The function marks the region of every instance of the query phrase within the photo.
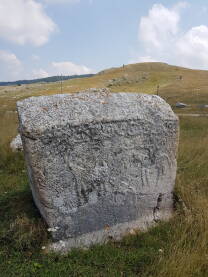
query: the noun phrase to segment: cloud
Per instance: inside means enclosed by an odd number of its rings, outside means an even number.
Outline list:
[[[131,62],[129,63],[137,63],[140,62],[138,63],[149,62],[156,62],[158,61],[150,56],[138,56],[134,59],[129,61]]]
[[[78,3],[81,1],[79,0],[42,0],[46,3],[51,4],[55,4],[70,3],[71,4]]]
[[[16,56],[16,55],[8,51],[0,50],[0,81],[14,81],[22,79],[31,79],[44,78],[57,75],[77,75],[88,74],[93,73],[93,70],[84,65],[80,65],[73,63],[69,61],[57,62],[52,62],[47,66],[38,68],[28,69],[27,65],[22,63]],[[34,56],[35,60],[38,57]]]
[[[21,64],[20,60],[16,57],[16,55],[7,51],[1,50],[0,51],[0,58],[1,62],[7,63],[8,65],[13,67],[13,66],[17,67],[21,65]]]
[[[83,65],[78,65],[73,63],[69,61],[65,61],[63,62],[52,62],[52,64],[51,64],[53,68],[54,73],[58,74],[59,76],[60,74],[67,75],[75,75],[88,74],[92,73],[92,70],[89,68]]]
[[[31,79],[38,78],[43,78],[58,75],[76,75],[89,74],[93,72],[91,69],[83,65],[81,65],[75,64],[69,61],[66,61],[62,62],[52,62],[46,69],[40,68],[32,70],[32,75],[27,75],[27,78]]]
[[[139,25],[138,38],[143,50],[139,56],[138,55],[133,59],[141,62],[144,61],[162,61],[188,67],[197,68],[208,68],[208,26],[203,25],[199,26],[195,26],[184,32],[180,27],[181,17],[181,11],[189,5],[185,2],[180,2],[171,8],[167,8],[161,4],[156,4],[149,10],[148,15],[141,18]]]
[[[1,80],[15,80],[19,77],[23,70],[23,67],[21,62],[16,56],[16,55],[8,51],[2,50],[0,50],[0,72]],[[9,79],[7,75],[11,76],[9,77]]]
[[[50,17],[48,17],[44,10],[42,5],[34,0],[0,0],[0,38],[2,38],[13,42],[22,45],[29,43],[36,46],[40,46],[46,43],[49,39],[50,34],[56,30],[56,26]]]
[[[183,9],[188,7],[191,5],[189,3],[184,1],[185,2],[179,2],[175,4],[175,5],[171,8],[177,12],[179,12]]]
[[[40,69],[36,69],[32,71],[32,77],[30,78],[34,79],[32,78],[36,79],[41,78],[45,78],[50,76],[48,72],[41,68]]]
[[[40,0],[43,2],[47,4],[76,4],[81,2],[81,0]],[[92,5],[93,4],[93,0],[88,0],[89,5]]]
[[[197,26],[192,28],[187,32],[177,41],[176,46],[176,53],[183,64],[188,66],[195,67],[208,68],[208,27],[204,25],[200,25],[202,26]]]
[[[163,6],[164,5],[158,4],[154,4],[152,8],[150,10],[148,16],[144,17],[141,18],[139,26],[139,39],[144,43],[152,47],[163,48],[167,41],[173,40],[174,36],[177,34],[178,30],[178,25],[180,18],[178,12],[174,9],[168,9]]]

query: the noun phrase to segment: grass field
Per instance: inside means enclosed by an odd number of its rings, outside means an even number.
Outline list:
[[[208,277],[208,169],[207,165],[208,157],[207,145],[208,137],[208,117],[181,117],[180,122],[181,129],[178,162],[178,169],[175,192],[178,199],[174,217],[167,223],[162,222],[146,233],[139,232],[135,235],[129,236],[119,242],[111,242],[106,245],[93,247],[88,250],[75,250],[65,256],[61,256],[54,254],[45,254],[42,248],[51,240],[45,225],[33,203],[24,165],[24,160],[21,153],[11,153],[8,146],[11,139],[16,133],[17,123],[17,116],[15,112],[15,106],[16,100],[32,95],[53,94],[59,90],[59,84],[45,85],[13,88],[1,88],[0,95],[0,214],[0,276],[4,277],[17,276],[96,276],[124,276],[159,277]],[[162,73],[154,68],[155,64],[147,64],[143,65],[135,65],[138,70],[133,70],[131,66],[107,71],[92,78],[81,80],[66,81],[63,86],[64,92],[68,92],[68,87],[73,86],[70,91],[74,91],[87,87],[99,87],[108,86],[110,80],[122,77],[124,68],[132,81],[128,84],[110,86],[111,90],[118,91],[128,90],[155,93],[154,87],[162,79],[164,88],[159,92],[172,104],[179,101],[191,104],[196,102],[205,103],[208,99],[206,90],[201,91],[197,101],[189,90],[185,94],[185,88],[172,91],[173,83],[181,80],[172,79],[175,73],[178,77],[184,71],[183,77],[185,81],[186,70],[193,80],[194,84],[189,83],[189,86],[193,86],[193,92],[197,82],[205,88],[205,80],[208,73],[203,71],[194,72],[184,69],[175,69],[165,76],[166,72]],[[135,83],[134,74],[138,74],[139,68],[150,82],[146,84]],[[164,66],[164,71],[168,71],[166,65],[160,65],[159,69]],[[151,76],[158,76],[156,80]],[[168,86],[171,91],[168,95]]]

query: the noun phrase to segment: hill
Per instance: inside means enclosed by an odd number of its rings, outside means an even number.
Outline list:
[[[192,106],[191,110],[196,111],[199,107],[199,105],[204,105],[208,104],[208,71],[202,70],[194,70],[176,66],[169,65],[164,63],[158,63],[140,63],[127,65],[117,68],[108,69],[94,75],[90,75],[90,78],[86,78],[88,75],[74,76],[64,76],[63,78],[68,79],[63,82],[62,89],[63,93],[74,92],[92,87],[107,87],[116,92],[119,91],[144,92],[143,93],[158,94],[166,100],[169,104],[174,105],[178,102],[184,102]],[[51,83],[51,81],[61,80],[59,76],[36,80],[32,80],[33,84],[27,84],[28,86],[15,89],[15,94],[18,93],[19,97],[23,97],[31,95],[45,95],[57,93],[60,93],[60,82]],[[14,93],[14,88],[8,86],[6,89],[0,88],[0,94],[2,89],[7,91],[8,97],[12,90]],[[17,92],[21,90],[21,95]],[[44,81],[48,83],[39,83]],[[38,86],[34,86],[36,82]]]
[[[83,75],[62,76],[54,76],[43,78],[28,80],[21,80],[10,82],[0,82],[0,86],[7,86],[16,85],[31,84],[44,82],[45,83],[53,82],[62,81],[73,79],[80,78],[85,78],[93,76],[95,74],[85,74]]]
[[[108,76],[109,80],[107,84],[113,91],[138,91],[146,93],[157,93],[173,106],[177,102],[184,102],[195,106],[199,104],[208,104],[208,71],[202,70],[194,70],[176,66],[172,66],[164,63],[140,63],[138,64],[127,65],[123,67],[112,69],[101,72],[101,76]]]
[[[14,127],[17,126],[17,115],[11,112],[16,110],[16,101],[31,96],[48,95],[60,93],[71,93],[93,87],[96,88],[107,87],[112,91],[116,92],[120,91],[141,92],[151,94],[158,94],[168,102],[177,113],[182,111],[174,107],[177,102],[183,102],[189,105],[187,108],[183,109],[183,113],[204,113],[208,114],[208,108],[201,108],[201,105],[205,105],[208,104],[208,71],[187,69],[182,67],[174,66],[163,63],[139,63],[135,64],[125,65],[121,67],[104,70],[88,78],[74,78],[61,82],[48,82],[42,83],[24,84],[20,86],[0,86],[0,113],[2,126],[0,132],[4,134],[2,138],[5,138],[5,132],[10,137],[15,135],[16,132]],[[6,123],[9,120],[15,126],[10,129]]]
[[[24,84],[20,86],[0,86],[0,112],[1,118],[0,122],[5,122],[1,128],[0,135],[7,133],[9,137],[14,136],[15,132],[16,132],[14,126],[10,130],[6,123],[12,116],[12,124],[17,125],[17,119],[16,114],[8,113],[16,110],[16,101],[31,96],[48,95],[60,93],[71,93],[93,87],[97,88],[106,87],[115,92],[121,91],[140,92],[151,94],[158,94],[174,107],[177,102],[183,102],[189,105],[186,109],[183,109],[183,113],[208,113],[208,108],[202,109],[200,105],[208,104],[208,71],[187,69],[182,67],[174,66],[163,63],[140,63],[136,64],[125,65],[121,67],[108,69],[98,73],[88,78],[76,78],[63,81],[61,86],[60,82],[49,82],[42,83]],[[173,108],[177,111],[180,110]]]

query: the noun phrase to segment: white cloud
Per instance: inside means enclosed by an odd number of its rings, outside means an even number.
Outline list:
[[[22,72],[23,69],[21,61],[17,58],[15,54],[8,52],[9,51],[0,50],[0,75],[1,80],[10,81],[10,80],[14,80],[19,77]],[[8,76],[9,74],[9,78]]]
[[[80,2],[80,0],[42,0],[46,3],[50,4],[54,4],[69,3],[71,4],[78,3]]]
[[[89,68],[83,65],[78,65],[73,63],[69,61],[65,61],[63,62],[53,62],[45,69],[41,68],[37,69],[35,69],[32,71],[32,75],[29,76],[28,74],[27,78],[30,79],[39,78],[43,78],[51,76],[60,75],[77,75],[88,74],[92,73],[92,70]]]
[[[50,76],[48,72],[41,68],[39,69],[37,69],[33,70],[32,75],[31,79],[32,77],[32,79],[35,78],[36,79],[41,78],[45,78]]]
[[[176,44],[176,49],[178,57],[180,58],[183,64],[188,66],[195,67],[208,68],[208,27],[204,25],[200,25],[202,26],[193,27],[179,39]]]
[[[40,0],[43,2],[47,4],[75,4],[80,3],[81,0]],[[92,5],[93,4],[93,0],[88,0],[89,5]]]
[[[154,4],[152,8],[150,10],[148,16],[144,17],[142,17],[140,22],[139,29],[139,39],[141,40],[148,45],[155,47],[159,47],[162,48],[167,41],[172,40],[177,33],[178,31],[178,23],[180,18],[178,12],[174,9],[168,9],[163,6],[164,5],[158,4]]]
[[[143,48],[142,52],[140,51],[141,55],[137,55],[135,59],[140,62],[145,61],[162,61],[174,64],[195,68],[208,68],[208,26],[203,25],[199,26],[195,26],[185,32],[182,31],[180,27],[181,15],[181,10],[189,5],[185,2],[180,2],[171,8],[167,8],[160,4],[155,4],[150,10],[147,16],[141,18],[139,25],[139,41]]]
[[[60,74],[67,75],[75,75],[88,74],[92,73],[92,70],[89,68],[83,65],[78,65],[73,63],[69,61],[66,61],[62,62],[52,62],[52,64],[51,64],[53,68],[54,73],[60,75]]]
[[[11,64],[11,66],[15,66],[16,67],[21,65],[21,64],[20,60],[16,57],[16,55],[7,51],[1,50],[0,51],[0,58],[1,62],[7,63],[10,67]]]
[[[171,8],[177,12],[180,12],[182,8],[183,9],[188,7],[191,5],[187,2],[179,2],[177,3]]]
[[[50,34],[56,30],[56,26],[52,19],[48,17],[44,10],[42,5],[34,0],[0,0],[0,37],[18,44],[23,45],[27,43],[32,44],[36,46],[40,46],[44,44],[48,41]]]
[[[158,61],[150,56],[139,56],[134,59],[129,62],[132,63],[136,63],[151,62],[156,62]]]
[[[44,67],[30,69],[24,64],[16,57],[16,55],[7,51],[0,50],[0,81],[14,81],[22,79],[31,79],[44,78],[57,75],[78,75],[94,73],[91,69],[84,65],[75,64],[69,61],[59,62],[51,62],[48,66]]]

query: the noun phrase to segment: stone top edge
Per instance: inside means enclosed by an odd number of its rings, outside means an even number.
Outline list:
[[[22,100],[17,101],[17,106],[19,106],[32,103],[38,104],[47,104],[47,102],[43,103],[43,100],[49,100],[50,102],[55,101],[59,99],[62,99],[67,98],[73,101],[78,100],[82,103],[87,102],[89,99],[91,102],[92,98],[93,98],[99,101],[99,100],[103,100],[104,97],[106,100],[110,100],[113,96],[121,96],[134,97],[136,96],[140,98],[143,97],[153,98],[157,98],[166,103],[162,98],[156,95],[151,94],[147,94],[140,92],[112,92],[108,89],[102,88],[104,89],[89,89],[78,92],[71,93],[57,94],[52,95],[34,96],[29,97]]]
[[[158,96],[134,92],[111,92],[107,89],[91,89],[77,93],[63,94],[59,94],[48,96],[31,97],[17,102],[17,107],[20,123],[20,127],[24,132],[29,133],[38,131],[39,134],[45,130],[57,126],[65,125],[66,123],[72,126],[75,126],[90,122],[97,123],[105,121],[107,122],[112,121],[130,120],[139,119],[148,120],[148,117],[154,117],[170,120],[179,120],[171,108],[163,99]]]

